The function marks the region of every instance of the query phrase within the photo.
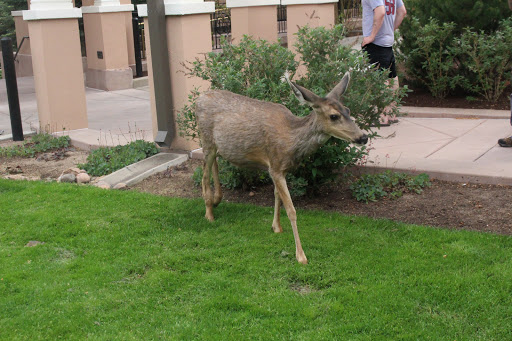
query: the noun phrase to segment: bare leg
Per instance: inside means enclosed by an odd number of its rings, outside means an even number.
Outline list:
[[[213,210],[213,195],[211,190],[210,181],[210,176],[212,165],[215,160],[216,155],[215,151],[210,150],[205,152],[205,159],[203,168],[202,189],[204,201],[205,201],[206,211],[205,217],[210,221],[214,221]]]
[[[280,222],[280,215],[281,201],[277,187],[275,186],[274,190],[275,198],[275,202],[274,219],[272,224],[272,228],[275,233],[282,233],[283,231]]]
[[[286,210],[288,217],[291,223],[296,246],[296,258],[298,262],[303,264],[307,264],[307,259],[302,248],[298,232],[296,218],[296,211],[293,205],[287,186],[285,178],[282,174],[271,173],[271,175],[280,197]]]
[[[388,106],[384,109],[384,113],[381,116],[381,123],[391,123],[396,122],[396,115],[389,115],[396,106],[396,105],[395,101]],[[394,91],[396,92],[398,90],[399,86],[399,81],[398,77],[394,77],[391,83],[391,79],[386,80],[386,85]],[[389,122],[390,120],[394,122]]]
[[[218,163],[216,158],[214,158],[213,166],[212,171],[214,183],[214,192],[213,207],[217,207],[221,201],[223,196],[221,187],[219,177]]]

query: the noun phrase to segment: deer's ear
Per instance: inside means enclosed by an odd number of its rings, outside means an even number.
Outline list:
[[[342,79],[331,91],[326,97],[337,100],[341,99],[340,98],[345,92],[349,84],[350,80],[350,73],[347,71]]]
[[[301,105],[307,104],[312,106],[314,102],[318,100],[320,98],[312,92],[292,82],[291,81],[289,77],[289,73],[287,70],[285,74],[284,73],[284,78],[288,84],[289,84],[295,95],[299,101]]]
[[[301,104],[307,104],[311,106],[321,98],[309,90],[292,82],[290,82],[290,84],[295,95],[299,100]]]

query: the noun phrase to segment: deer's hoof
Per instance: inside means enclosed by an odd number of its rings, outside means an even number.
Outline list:
[[[283,231],[282,227],[278,225],[276,226],[277,225],[272,225],[272,229],[274,233],[282,233]]]
[[[301,255],[296,255],[296,258],[298,262],[305,265],[308,264],[308,261],[305,255],[303,254]]]

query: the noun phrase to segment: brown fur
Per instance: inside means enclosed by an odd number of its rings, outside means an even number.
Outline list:
[[[213,220],[213,207],[220,203],[222,195],[218,178],[217,154],[239,167],[248,167],[268,170],[276,188],[275,195],[275,212],[273,226],[274,232],[282,232],[279,217],[280,204],[282,200],[292,225],[296,246],[296,256],[298,261],[305,264],[307,260],[301,246],[296,224],[296,215],[285,180],[285,175],[299,164],[304,157],[312,153],[332,136],[355,142],[366,141],[366,136],[350,118],[348,109],[337,100],[348,86],[349,76],[347,73],[338,86],[325,98],[320,98],[308,90],[290,82],[292,88],[299,99],[303,100],[313,107],[313,112],[309,115],[301,118],[294,115],[283,105],[261,101],[221,90],[207,91],[196,100],[196,115],[205,157],[202,188],[206,206],[206,219]],[[212,197],[210,185],[210,172],[213,168],[215,191]],[[330,115],[337,115],[338,119],[333,121]]]

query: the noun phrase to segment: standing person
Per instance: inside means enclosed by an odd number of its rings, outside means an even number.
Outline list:
[[[498,144],[502,147],[512,147],[512,136],[504,138],[498,140]],[[511,105],[511,117],[510,122],[512,126],[512,94],[510,99]],[[508,4],[510,9],[512,10],[512,0],[508,0]]]
[[[394,54],[392,48],[394,41],[394,32],[401,24],[406,14],[406,10],[402,0],[362,0],[363,16],[362,24],[363,26],[363,36],[362,49],[367,52],[372,64],[377,64],[380,69],[385,69],[389,70],[389,78],[393,80],[391,87],[396,91],[399,87]],[[390,117],[385,114],[381,114],[380,124],[386,126],[399,121],[394,117]],[[387,84],[390,85],[389,79]],[[389,111],[388,107],[385,111]]]

